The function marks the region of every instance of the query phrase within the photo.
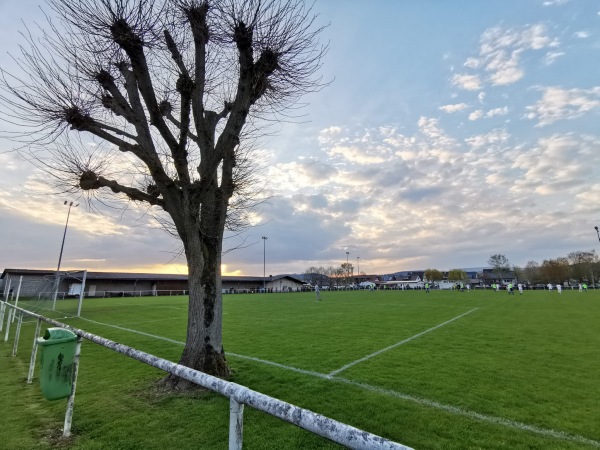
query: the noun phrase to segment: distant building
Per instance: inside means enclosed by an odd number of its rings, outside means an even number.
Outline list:
[[[188,275],[109,272],[97,272],[87,271],[84,293],[86,297],[173,295],[188,294]],[[39,296],[49,297],[54,290],[55,271],[47,270],[15,269],[5,269],[1,276],[3,298],[7,296],[11,290],[16,293],[20,279],[21,283],[20,296],[26,297]],[[233,276],[222,276],[222,293],[260,292],[266,287],[267,292],[294,292],[302,290],[302,280],[290,275],[280,275],[267,277]],[[82,284],[83,272],[67,272],[61,271],[61,279],[58,290],[60,298],[70,295],[79,294]]]

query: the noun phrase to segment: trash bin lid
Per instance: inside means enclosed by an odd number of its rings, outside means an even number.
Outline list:
[[[43,336],[43,340],[49,343],[54,343],[71,341],[77,339],[77,335],[69,330],[63,328],[57,327],[52,328],[48,328]],[[42,341],[42,339],[39,340]]]

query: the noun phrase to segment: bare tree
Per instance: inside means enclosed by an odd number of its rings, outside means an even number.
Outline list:
[[[15,138],[53,150],[49,157],[32,151],[37,164],[45,169],[64,191],[84,191],[90,200],[100,199],[103,192],[164,211],[173,232],[181,239],[189,271],[189,300],[187,337],[180,364],[222,377],[230,374],[222,343],[221,260],[224,230],[229,219],[240,219],[229,208],[237,209],[252,191],[247,182],[252,172],[251,158],[243,150],[267,118],[280,119],[307,93],[324,86],[316,76],[326,48],[317,41],[322,28],[315,25],[314,12],[300,0],[47,0],[58,21],[51,18],[48,31],[39,39],[30,37],[16,60],[23,74],[2,73],[0,102],[11,111],[10,121],[25,130]],[[174,387],[187,388],[187,382],[172,377],[166,381]]]
[[[523,275],[528,284],[534,284],[539,281],[541,276],[540,271],[540,267],[538,263],[533,260],[528,261],[523,270]]]
[[[501,254],[495,254],[490,256],[488,263],[494,270],[495,273],[498,278],[503,278],[506,274],[506,273],[510,271],[510,264],[508,259],[505,255]]]
[[[344,282],[346,286],[350,285],[352,281],[352,277],[353,265],[350,263],[341,263],[341,268],[343,271],[345,282]]]
[[[571,252],[566,256],[571,266],[571,277],[579,281],[585,280],[589,277],[593,281],[595,278],[594,270],[599,260],[595,250],[588,251],[577,251]]]
[[[540,274],[545,283],[558,283],[563,284],[564,281],[568,281],[570,272],[569,262],[567,258],[563,257],[558,257],[560,258],[544,260],[540,267]]]

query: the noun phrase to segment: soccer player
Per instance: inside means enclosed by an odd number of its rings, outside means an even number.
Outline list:
[[[562,294],[562,286],[561,284],[557,284],[556,287],[558,293],[561,294]]]
[[[426,283],[425,284],[425,293],[430,293],[430,287],[428,282]]]
[[[510,282],[507,286],[507,290],[509,295],[514,295],[513,284],[511,283]]]
[[[553,287],[554,286],[550,283],[549,282],[547,286],[549,291],[552,291]]]
[[[315,284],[315,288],[316,302],[319,302],[321,300],[320,295],[320,289],[318,283],[316,286]]]
[[[521,283],[518,284],[518,289],[521,296],[523,293],[523,284]]]
[[[579,283],[578,288],[579,288],[579,292],[583,292],[583,287],[581,283]]]

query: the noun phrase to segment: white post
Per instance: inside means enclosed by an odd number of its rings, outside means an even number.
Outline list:
[[[15,307],[18,305],[18,301],[19,299],[21,286],[22,284],[23,276],[20,276],[19,283],[17,290],[16,298],[15,301],[14,305]],[[12,320],[13,324],[14,322],[16,311],[16,309],[15,309],[13,315]]]
[[[82,304],[84,296],[85,287],[87,275],[87,270],[84,270],[82,281],[81,289],[79,299],[78,306],[77,317],[80,317],[81,314]]]
[[[230,399],[230,415],[229,438],[229,450],[242,450],[243,442],[243,420],[244,404],[237,402],[232,396]]]
[[[75,397],[77,380],[80,356],[81,349],[81,345],[83,338],[78,335],[72,370],[72,387],[70,396],[68,397],[67,406],[63,430],[63,436],[68,438],[71,434],[71,428],[74,406],[74,401]]]
[[[38,346],[37,337],[38,339],[41,327],[41,319],[38,319],[34,336],[32,351],[30,361],[29,371],[28,373],[27,384],[31,384],[34,372],[35,365]]]
[[[6,324],[6,328],[5,333],[4,342],[6,342],[8,341],[9,331],[10,327],[12,310],[9,308],[7,316]],[[6,305],[9,307],[12,305],[8,304]]]
[[[6,307],[6,301],[0,301],[0,331],[2,331],[3,327],[4,318]]]
[[[8,301],[10,296],[10,291],[12,280],[10,277],[8,280],[8,285],[6,289],[5,288],[4,296],[6,301]]]
[[[13,347],[12,355],[14,358],[17,354],[21,328],[23,317],[23,313],[19,311],[19,318],[17,322],[17,326]]]

